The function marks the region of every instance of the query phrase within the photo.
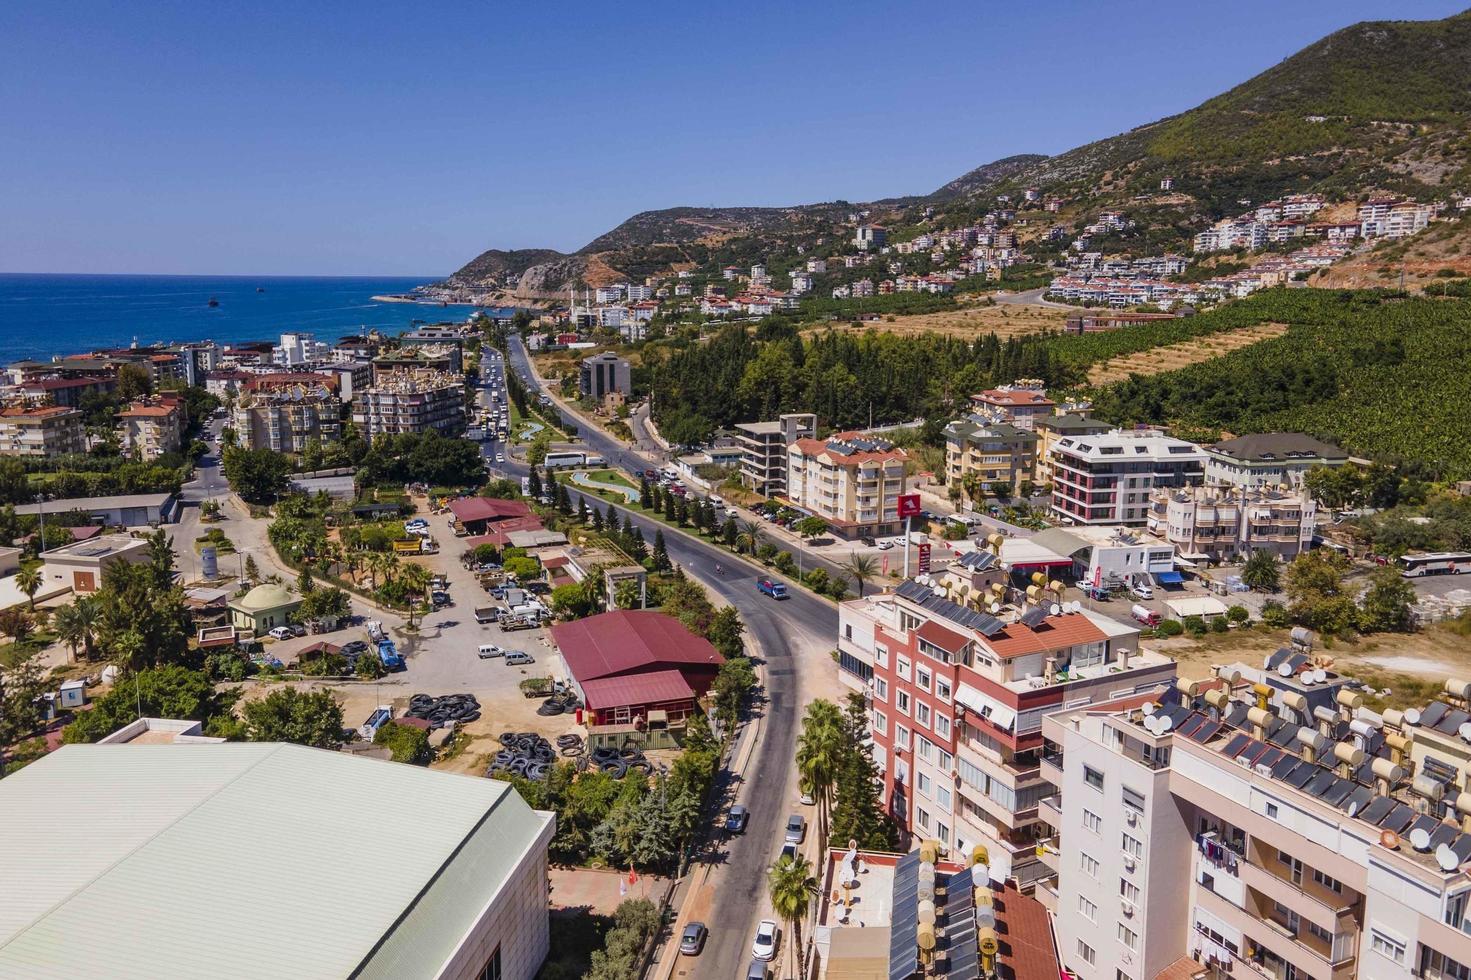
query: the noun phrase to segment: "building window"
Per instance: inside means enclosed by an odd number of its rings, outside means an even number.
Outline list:
[[[1140,896],[1140,889],[1136,884],[1126,879],[1120,878],[1120,893],[1122,898],[1133,904],[1138,904]]]
[[[1092,965],[1096,964],[1096,953],[1094,949],[1082,940],[1080,938],[1077,943],[1079,957],[1087,964]]]
[[[1342,883],[1319,870],[1314,869],[1313,874],[1313,879],[1315,883],[1324,888],[1332,891],[1336,894],[1342,894]]]
[[[896,659],[896,672],[899,677],[906,680],[910,679],[910,662],[908,658],[900,654]]]
[[[908,729],[901,725],[896,725],[895,742],[896,747],[907,750],[910,746],[910,733]]]
[[[873,668],[863,661],[844,651],[839,651],[839,664],[841,669],[867,683],[873,676]]]
[[[900,690],[896,692],[896,706],[899,711],[907,715],[910,713],[910,696],[906,691]]]
[[[950,831],[948,826],[941,822],[937,822],[936,827],[937,837],[942,844],[948,844],[950,839]]]
[[[1405,942],[1388,935],[1376,928],[1371,928],[1371,946],[1372,950],[1396,963],[1404,963],[1407,946]]]
[[[1134,979],[1120,969],[1115,970],[1116,975],[1115,980],[1132,980]]]
[[[1101,817],[1097,814],[1085,808],[1083,811],[1083,824],[1086,829],[1096,834],[1100,833],[1101,829]]]
[[[1276,819],[1278,815],[1278,808],[1276,804],[1272,803],[1265,803],[1265,813],[1269,818]]]
[[[502,976],[501,957],[501,949],[498,945],[479,974],[477,980],[501,980]]]
[[[926,797],[932,796],[932,785],[930,777],[926,774],[921,772],[917,774],[917,785],[919,793]]]
[[[1307,926],[1308,932],[1322,942],[1330,945],[1333,941],[1333,933],[1325,929],[1314,922],[1308,921]]]
[[[916,734],[917,750],[919,757],[924,760],[930,762],[934,762],[935,748],[934,744],[922,735]]]
[[[873,727],[875,732],[879,734],[885,734],[887,731],[887,720],[885,715],[881,712],[875,710],[873,714]]]
[[[1141,814],[1144,812],[1144,796],[1135,790],[1127,786],[1121,787],[1123,805]]]
[[[874,690],[876,699],[886,702],[888,701],[888,685],[886,679],[877,676],[874,680]]]
[[[926,830],[930,829],[930,814],[922,807],[917,809],[917,820],[920,827]]]
[[[946,771],[951,771],[955,769],[954,760],[953,755],[942,748],[937,748],[937,763],[938,767]]]
[[[1132,951],[1137,949],[1138,939],[1138,935],[1132,930],[1122,923],[1118,923],[1118,937],[1119,941]]]
[[[1079,912],[1087,919],[1091,922],[1096,922],[1098,909],[1097,905],[1086,898],[1086,897],[1079,895]]]
[[[1122,834],[1122,847],[1125,853],[1137,859],[1141,859],[1143,846],[1141,842],[1126,832]]]
[[[940,806],[948,811],[952,809],[952,795],[950,790],[943,785],[936,786],[936,799]]]
[[[888,664],[888,653],[887,648],[878,644],[875,648],[875,661],[877,666],[887,668]]]
[[[1084,852],[1080,852],[1080,867],[1083,872],[1096,880],[1098,878],[1099,862],[1094,858]]]
[[[920,702],[915,702],[915,718],[918,723],[928,727],[930,725],[931,713],[931,709],[926,703]]]
[[[931,673],[926,669],[922,667],[916,667],[916,685],[927,692],[931,690]]]
[[[1420,962],[1421,976],[1427,980],[1471,980],[1471,968],[1433,949],[1421,944]]]
[[[949,682],[940,678],[936,678],[935,683],[935,693],[937,697],[945,703],[949,703],[951,698],[951,688]]]
[[[949,738],[951,733],[951,721],[949,717],[937,713],[934,718],[934,729],[938,735],[945,738]]]
[[[1103,773],[1090,767],[1085,765],[1084,768],[1084,775],[1085,783],[1090,787],[1101,791],[1104,786],[1104,777]]]

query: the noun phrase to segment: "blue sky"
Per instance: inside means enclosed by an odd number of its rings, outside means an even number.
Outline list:
[[[490,246],[577,248],[638,210],[681,205],[776,205],[928,192],[977,164],[1018,152],[1057,152],[1196,105],[1337,28],[1366,18],[1441,18],[1467,0],[1234,0],[1229,5],[1131,0],[1007,3],[752,2],[498,3],[275,2],[11,0],[0,6],[0,271],[286,274],[443,274]]]

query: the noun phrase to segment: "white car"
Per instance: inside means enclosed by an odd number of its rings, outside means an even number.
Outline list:
[[[769,961],[774,959],[780,938],[780,930],[776,922],[772,920],[761,920],[758,925],[752,948],[752,956],[758,960]]]
[[[1146,600],[1152,599],[1154,595],[1153,590],[1151,585],[1145,582],[1136,582],[1130,589],[1132,595],[1137,598]]]
[[[495,456],[495,461],[498,463],[504,463],[505,459],[504,453],[497,452]]]
[[[274,628],[269,631],[269,635],[273,638],[279,641],[290,640],[294,635],[293,631],[287,627],[283,626]]]

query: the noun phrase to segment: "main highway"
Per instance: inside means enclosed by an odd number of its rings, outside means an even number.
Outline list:
[[[667,553],[680,568],[735,607],[765,661],[759,742],[741,784],[733,787],[730,801],[745,804],[752,814],[745,834],[725,839],[717,835],[715,850],[703,856],[720,864],[712,907],[704,919],[711,932],[703,954],[681,964],[683,977],[728,979],[747,964],[757,921],[769,913],[764,874],[780,850],[786,815],[795,810],[795,742],[803,701],[799,674],[804,670],[833,671],[827,652],[837,643],[838,619],[834,605],[799,588],[790,589],[790,599],[775,601],[756,591],[755,582],[765,569],[692,536],[664,528]],[[657,462],[622,445],[602,431],[560,414],[590,449],[635,478],[640,470],[657,467]],[[513,335],[510,342],[511,368],[524,378],[529,394],[542,392],[519,338]],[[655,532],[664,526],[635,511],[627,511],[633,523],[651,543]],[[506,462],[487,464],[513,477],[525,476],[528,467],[506,455]],[[481,377],[505,370],[487,347]],[[606,503],[596,496],[586,496],[590,505]],[[581,494],[567,486],[575,502]],[[498,448],[486,447],[493,460]]]

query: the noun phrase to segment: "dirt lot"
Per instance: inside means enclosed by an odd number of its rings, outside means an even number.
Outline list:
[[[1218,333],[1195,340],[1148,350],[1102,362],[1089,370],[1088,378],[1089,384],[1100,385],[1125,380],[1132,374],[1151,375],[1175,370],[1212,359],[1267,339],[1283,335],[1289,329],[1285,323],[1269,323],[1252,327]]]
[[[1332,660],[1332,669],[1390,693],[1383,697],[1370,699],[1371,708],[1421,705],[1434,696],[1447,678],[1471,676],[1471,643],[1439,623],[1412,635],[1386,634],[1361,638],[1354,642],[1335,642],[1321,646],[1317,653]],[[1146,646],[1178,659],[1180,676],[1195,678],[1210,676],[1210,665],[1237,662],[1259,667],[1269,654],[1288,643],[1287,631],[1255,628],[1222,634],[1209,634],[1198,640],[1183,637],[1145,641]]]
[[[857,328],[845,321],[816,324],[807,328],[811,333],[830,329],[846,332],[876,330],[907,336],[926,334],[944,334],[971,338],[994,332],[1002,339],[1045,331],[1062,329],[1068,311],[1048,307],[1024,305],[987,305],[979,304],[942,312],[904,316],[863,323]]]
[[[1460,277],[1471,276],[1471,220],[1463,219],[1436,223],[1417,235],[1395,242],[1387,242],[1317,273],[1308,280],[1311,286],[1323,288],[1347,288],[1398,287],[1403,272],[1405,287],[1412,292],[1434,287],[1442,279],[1435,274],[1443,270],[1450,270]]]

